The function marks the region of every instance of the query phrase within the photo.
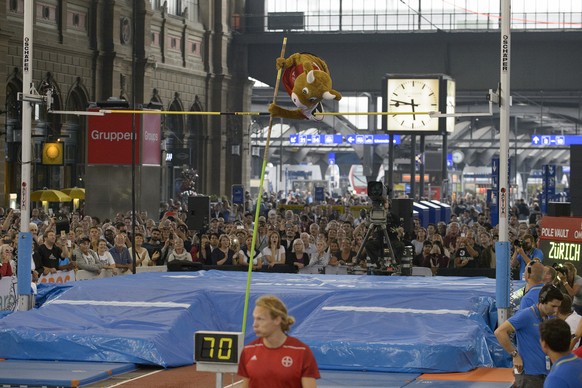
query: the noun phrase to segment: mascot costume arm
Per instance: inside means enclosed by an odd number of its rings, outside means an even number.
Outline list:
[[[315,116],[316,111],[322,111],[321,100],[340,100],[342,96],[332,88],[332,82],[329,70],[327,64],[320,58],[312,54],[304,53],[296,53],[287,58],[278,58],[276,63],[277,69],[283,69],[282,82],[291,99],[298,109],[294,110],[288,110],[274,104],[269,105],[269,111],[274,117],[303,120],[303,119],[322,120],[323,116]]]

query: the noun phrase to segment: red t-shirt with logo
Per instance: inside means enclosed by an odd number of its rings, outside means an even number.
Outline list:
[[[238,374],[249,379],[249,388],[301,388],[301,377],[320,378],[319,370],[314,356],[310,348],[305,344],[299,340],[293,337],[288,337],[283,345],[277,348],[268,348],[263,345],[263,339],[259,338],[245,346],[242,352],[238,368]]]

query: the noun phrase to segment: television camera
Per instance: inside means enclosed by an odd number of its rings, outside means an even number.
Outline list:
[[[366,222],[367,230],[362,243],[355,257],[360,257],[373,232],[378,232],[382,245],[382,253],[375,263],[371,263],[371,257],[367,254],[367,266],[369,270],[374,267],[380,271],[389,272],[393,272],[396,262],[393,249],[390,242],[390,238],[387,231],[388,215],[387,205],[389,204],[389,195],[391,190],[385,186],[381,181],[369,181],[367,187],[368,196],[372,203],[372,208],[369,213]]]

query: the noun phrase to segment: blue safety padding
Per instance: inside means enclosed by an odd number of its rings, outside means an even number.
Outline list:
[[[246,336],[247,343],[255,337],[252,331],[252,309],[257,296],[274,293],[283,299],[297,322],[289,332],[310,345],[322,369],[417,373],[468,371],[476,367],[508,367],[506,359],[492,332],[491,315],[495,310],[495,281],[487,278],[348,276],[253,273]],[[241,331],[247,274],[242,272],[201,271],[188,273],[150,273],[71,283],[71,287],[36,309],[11,314],[0,320],[0,357],[13,359],[69,360],[123,362],[171,367],[191,364],[193,359],[193,333],[198,330]]]
[[[35,307],[40,307],[46,302],[52,299],[56,298],[70,288],[74,286],[75,282],[70,282],[66,283],[37,283],[37,293],[35,296]]]
[[[513,383],[505,382],[485,382],[463,381],[431,380],[416,380],[405,386],[407,388],[421,387],[426,388],[426,387],[437,388],[511,388],[513,385]]]
[[[510,291],[511,273],[510,262],[511,258],[510,247],[510,243],[506,241],[499,241],[495,243],[496,261],[496,276],[497,280],[496,287],[496,303],[499,308],[510,308]]]
[[[114,375],[117,375],[138,369],[135,364],[75,362],[25,360],[4,360],[0,362],[0,385],[25,386],[43,386],[76,387],[90,384],[107,379]]]
[[[32,279],[31,271],[33,243],[32,232],[20,232],[18,238],[18,258],[17,263],[18,291],[18,295],[32,295],[32,290],[30,286]]]
[[[320,370],[321,377],[317,382],[317,386],[320,388],[345,387],[359,387],[396,388],[404,387],[421,375],[417,373],[388,373],[372,372],[340,371]]]

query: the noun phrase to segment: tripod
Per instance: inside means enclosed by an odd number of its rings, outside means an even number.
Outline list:
[[[383,254],[380,255],[376,264],[380,264],[380,269],[385,269],[396,264],[394,253],[387,230],[387,219],[385,210],[381,208],[379,209],[372,209],[367,221],[366,221],[369,225],[361,245],[355,257],[360,257],[360,255],[364,249],[367,242],[374,231],[378,230],[382,230],[383,239],[382,250]],[[369,267],[371,263],[367,263]],[[381,260],[383,257],[383,263]]]

